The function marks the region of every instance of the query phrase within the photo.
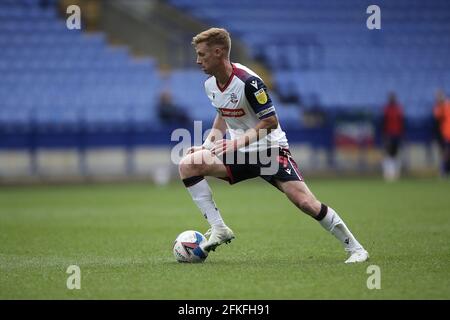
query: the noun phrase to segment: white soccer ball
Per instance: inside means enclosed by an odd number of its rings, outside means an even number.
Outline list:
[[[197,231],[189,230],[185,231],[178,235],[173,245],[173,253],[175,257],[178,262],[193,263],[197,263],[202,262],[207,258],[207,253],[201,250],[200,245],[201,244],[207,241],[204,235]]]

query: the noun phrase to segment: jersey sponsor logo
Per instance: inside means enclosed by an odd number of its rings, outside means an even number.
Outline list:
[[[291,169],[289,168],[284,170],[290,175],[291,173]]]
[[[267,103],[268,99],[267,95],[264,89],[265,88],[261,88],[261,89],[254,93],[255,96],[259,104],[263,104]]]
[[[236,94],[235,93],[231,93],[230,99],[231,103],[235,104],[239,101]]]
[[[220,113],[222,117],[241,117],[245,115],[245,111],[242,108],[236,109],[220,108]]]
[[[258,85],[256,80],[254,80],[249,83],[254,87],[256,88],[254,89],[258,89]]]

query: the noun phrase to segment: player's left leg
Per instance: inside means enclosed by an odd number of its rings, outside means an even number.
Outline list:
[[[350,257],[345,261],[347,263],[362,262],[367,260],[369,256],[367,252],[359,242],[355,238],[339,215],[330,207],[318,201],[303,181],[293,180],[295,181],[275,181],[279,189],[286,194],[290,201],[294,203],[300,210],[317,220],[321,226],[335,236],[342,244],[347,252],[350,253]]]

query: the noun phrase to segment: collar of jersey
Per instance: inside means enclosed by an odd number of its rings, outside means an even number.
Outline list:
[[[235,67],[233,63],[231,63],[232,67],[232,72],[227,82],[224,86],[225,87],[221,88],[216,78],[216,85],[218,89],[222,92],[223,92],[227,89],[231,82],[234,76],[235,72]]]

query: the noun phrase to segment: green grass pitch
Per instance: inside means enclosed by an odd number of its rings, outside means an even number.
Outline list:
[[[184,230],[194,229],[204,233],[208,226],[180,181],[161,188],[142,183],[105,185],[0,187],[0,299],[450,299],[450,185],[448,181],[426,180],[406,180],[390,184],[377,179],[359,180],[318,179],[307,182],[319,200],[334,207],[371,255],[370,262],[356,265],[344,265],[346,256],[341,245],[316,222],[300,212],[278,191],[260,179],[253,180],[230,186],[224,182],[210,179],[215,199],[227,224],[235,231],[236,238],[231,244],[221,246],[202,264],[180,264],[175,262],[171,248],[175,237]],[[81,270],[81,290],[69,290],[66,286],[69,265],[78,265]],[[371,265],[379,265],[381,273],[381,289],[367,289],[367,268]]]

